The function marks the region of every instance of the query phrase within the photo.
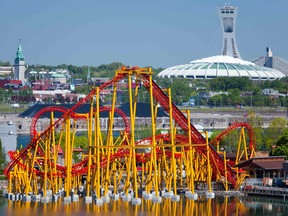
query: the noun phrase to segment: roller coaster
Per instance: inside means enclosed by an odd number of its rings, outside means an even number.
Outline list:
[[[172,194],[177,196],[177,188],[186,188],[191,194],[195,194],[195,187],[200,183],[205,185],[211,193],[211,181],[221,181],[227,191],[229,186],[237,189],[243,181],[246,174],[240,172],[229,164],[224,153],[219,150],[219,144],[223,137],[234,129],[241,128],[241,134],[238,145],[236,164],[243,159],[247,159],[255,156],[253,130],[247,123],[234,123],[209,143],[207,132],[203,135],[190,123],[190,110],[181,111],[172,101],[170,89],[163,90],[153,81],[151,68],[129,67],[123,67],[115,72],[115,77],[103,85],[93,88],[89,94],[70,109],[53,106],[42,109],[32,119],[30,131],[31,141],[25,148],[8,153],[11,160],[4,171],[9,181],[8,192],[13,194],[20,193],[26,196],[33,195],[38,195],[40,190],[44,197],[64,191],[64,198],[68,200],[80,191],[84,191],[88,201],[91,196],[98,198],[116,195],[122,190],[123,197],[129,197],[132,192],[134,198],[138,199],[140,190],[143,195],[150,195],[154,190],[154,197],[159,197],[162,191],[166,191],[167,196]],[[136,110],[142,108],[137,106],[138,95],[140,86],[146,88],[150,101],[151,123],[150,136],[136,141],[135,131],[138,127],[136,119]],[[78,129],[77,125],[79,121],[85,122],[88,143],[86,151],[82,155],[81,160],[77,162],[73,158],[75,136]],[[116,107],[118,82],[126,82],[129,99],[129,116]],[[157,134],[156,117],[160,105],[169,116],[169,128],[165,134]],[[111,106],[100,106],[100,92],[110,87],[112,93]],[[36,127],[38,119],[45,113],[50,113],[50,125],[42,131],[37,131]],[[109,112],[108,128],[105,132],[100,130],[100,112]],[[119,115],[123,120],[123,129],[120,134],[114,133],[114,127],[115,115]],[[88,113],[77,113],[77,109],[86,103],[91,105]],[[245,128],[249,131],[249,146],[246,145]],[[62,113],[61,118],[54,118],[54,112]]]

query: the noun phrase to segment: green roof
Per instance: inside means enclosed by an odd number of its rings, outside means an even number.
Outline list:
[[[62,74],[58,73],[59,74],[52,74],[51,77],[54,78],[66,78],[66,76]]]
[[[19,42],[19,45],[16,53],[15,62],[18,62],[22,60],[23,61],[24,61],[24,57],[23,52],[21,45],[20,41],[21,43],[21,39]]]

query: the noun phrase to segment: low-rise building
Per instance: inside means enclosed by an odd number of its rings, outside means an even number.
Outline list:
[[[4,75],[9,74],[13,72],[12,66],[0,66],[0,75]]]

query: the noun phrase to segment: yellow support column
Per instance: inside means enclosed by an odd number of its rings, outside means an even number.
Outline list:
[[[44,164],[45,162],[44,167],[44,180],[43,191],[43,195],[42,199],[43,198],[47,199],[48,198],[48,199],[49,202],[49,197],[48,197],[47,196],[47,179],[48,159],[48,142],[46,139],[45,144],[45,151]]]
[[[90,109],[90,115],[87,115],[87,124],[88,142],[88,163],[87,168],[86,185],[86,195],[84,199],[85,203],[90,203],[92,202],[91,191],[90,193],[91,187],[91,181],[92,183],[91,174],[92,154],[92,130],[93,108],[93,100],[91,100]]]
[[[207,180],[208,191],[206,191],[206,197],[210,198],[214,198],[216,193],[212,192],[212,187],[211,183],[212,184],[211,180],[212,176],[212,173],[210,161],[210,148],[208,138],[208,133],[206,130],[205,134],[206,142],[206,148],[207,154],[206,152],[207,157],[206,161],[207,167],[207,174],[206,172],[207,177],[206,182]]]
[[[96,199],[95,201],[98,205],[99,204],[103,203],[103,199],[101,197],[101,185],[100,181],[101,177],[100,170],[101,163],[100,162],[100,132],[101,134],[100,127],[100,115],[99,106],[100,100],[99,87],[97,87],[96,90],[96,108],[95,119],[96,119],[94,127],[96,136],[96,143],[94,144],[96,148],[96,173],[95,177],[96,183],[95,187],[96,193]]]
[[[113,146],[113,134],[114,116],[115,106],[116,102],[117,88],[116,84],[114,84],[113,91],[112,105],[111,110],[109,113],[109,118],[110,122],[108,131],[108,135],[107,139],[106,146],[108,146],[107,153],[107,162],[105,179],[104,186],[104,196],[103,198],[108,200],[109,199],[108,190],[108,184],[110,180],[110,161],[111,151],[113,151],[109,147]],[[114,163],[113,164],[114,166]]]
[[[227,164],[226,155],[226,151],[223,152],[224,159],[224,163],[225,177],[225,191],[228,191],[228,186],[227,171]]]
[[[149,176],[154,179],[150,179],[148,180],[153,180],[155,193],[155,197],[154,199],[159,202],[160,201],[162,200],[160,196],[159,195],[158,176],[157,158],[156,151],[156,141],[155,137],[156,133],[155,118],[154,106],[153,91],[153,85],[152,75],[149,75],[149,86],[150,102],[151,118],[152,136],[152,141],[151,160],[150,167],[151,165],[150,172],[153,172],[154,170],[154,175]],[[150,194],[150,190],[148,195],[149,196]]]
[[[57,182],[58,177],[53,176],[52,173],[57,173],[57,168],[56,164],[58,156],[58,149],[56,149],[55,138],[55,127],[53,126],[52,129],[50,136],[50,141],[52,138],[52,152],[53,156],[52,160],[54,161],[53,172],[51,172],[51,178],[53,186],[53,188],[52,190],[54,195],[59,190],[58,181]],[[54,119],[54,112],[51,112],[50,119],[50,125],[54,125],[55,120]]]
[[[186,192],[186,196],[194,200],[198,199],[198,195],[199,194],[195,193],[195,188],[194,183],[195,179],[194,166],[194,153],[195,149],[192,146],[191,128],[190,114],[190,110],[187,110],[187,115],[188,133],[189,145],[190,145],[187,158],[188,158],[189,168],[190,175],[189,182],[187,183],[189,186],[189,191]],[[187,173],[188,169],[186,172],[186,175]],[[187,165],[186,168],[187,169]]]
[[[130,145],[132,148],[130,151],[129,162],[132,166],[132,181],[134,193],[134,198],[132,198],[132,204],[140,204],[142,199],[138,198],[137,170],[136,163],[135,141],[135,117],[134,110],[132,102],[133,102],[135,98],[133,98],[132,91],[132,87],[131,74],[128,74],[128,82],[129,98],[130,118],[131,124],[130,122],[131,128],[130,141]],[[130,171],[130,167],[128,164],[129,169],[127,170],[128,172],[127,177],[127,181],[130,181],[130,178],[128,178]],[[127,197],[124,198],[129,198],[126,193],[125,196],[127,196]],[[132,158],[132,162],[131,160]]]
[[[71,202],[71,198],[70,194],[71,190],[71,184],[72,180],[71,175],[72,157],[72,155],[73,147],[71,146],[70,137],[70,117],[68,116],[66,116],[64,122],[65,120],[65,155],[66,173],[66,179],[64,187],[65,187],[65,192],[66,194],[64,198],[64,203],[69,203]]]
[[[170,134],[171,138],[172,154],[171,162],[173,177],[173,184],[174,194],[171,198],[173,199],[171,200],[179,201],[181,196],[177,195],[177,179],[176,164],[175,153],[176,149],[174,141],[174,130],[172,116],[173,118],[172,107],[172,99],[171,90],[169,87],[168,92],[169,102],[169,106],[170,124]]]

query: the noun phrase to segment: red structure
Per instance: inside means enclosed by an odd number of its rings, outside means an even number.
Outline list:
[[[11,170],[12,171],[13,167],[20,164],[21,168],[27,166],[21,162],[32,149],[37,149],[37,153],[40,155],[44,155],[43,149],[37,146],[40,140],[44,140],[48,133],[58,127],[64,122],[66,117],[77,120],[77,119],[86,118],[92,119],[95,117],[88,114],[88,117],[75,112],[81,105],[88,103],[95,98],[95,91],[93,90],[84,98],[70,109],[58,107],[47,107],[36,114],[32,121],[30,132],[32,139],[29,145],[18,153],[10,153],[11,161],[5,169],[4,172],[8,177]],[[172,102],[172,117],[175,123],[184,133],[188,134],[190,130],[192,144],[200,144],[194,146],[197,152],[210,159],[213,172],[218,172],[223,176],[227,176],[228,181],[234,186],[237,184],[237,178],[235,170],[227,164],[214,148],[211,144],[207,147],[206,140],[198,130],[191,124],[189,126],[189,121],[183,112]],[[152,93],[155,100],[168,114],[170,111],[169,98],[165,92],[153,81],[151,83],[151,74],[139,72],[139,76],[144,87],[148,90],[152,88],[153,89]],[[36,129],[36,124],[41,115],[47,112],[63,112],[64,114],[49,127],[38,135]],[[130,153],[129,149],[120,148],[112,154],[111,153],[110,158],[105,157],[101,157],[100,165],[103,167],[107,165],[107,161],[113,161],[120,158]],[[73,165],[71,171],[71,175],[74,176],[87,173],[88,165],[88,157],[82,161]],[[127,73],[119,73],[116,77],[105,83],[98,88],[100,92],[110,86],[117,86],[117,83],[127,76]],[[130,123],[126,115],[119,109],[115,108],[115,112],[122,117],[125,125],[125,130],[128,137],[130,134]],[[56,162],[52,161],[50,167],[57,166],[57,173],[54,173],[55,176],[64,176],[67,167],[53,164]],[[246,126],[249,130],[251,128],[245,124],[238,124],[229,127],[223,134],[220,134],[216,141],[220,140],[225,134],[234,129],[239,127]],[[189,143],[188,137],[177,133],[174,137],[176,143]],[[156,140],[168,141],[171,140],[172,134],[154,136]],[[136,156],[138,163],[148,159],[150,155],[140,154]],[[181,154],[177,154],[166,152],[166,157],[172,157],[173,154],[176,159],[181,157]],[[31,172],[34,172],[38,175],[42,176],[45,174],[39,170],[31,169]],[[146,138],[135,143],[151,142],[151,137]],[[111,108],[107,107],[101,107],[99,112],[106,111],[110,112]],[[163,153],[157,149],[157,155],[161,155]],[[45,164],[45,161],[40,161],[39,164]],[[95,165],[91,165],[91,168],[95,168]],[[253,134],[250,130],[250,135],[253,136]],[[250,145],[254,145],[252,141]],[[208,147],[210,151],[206,151]],[[121,144],[125,145],[126,143]]]

